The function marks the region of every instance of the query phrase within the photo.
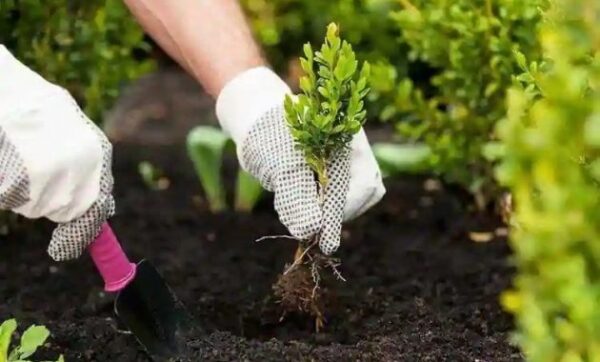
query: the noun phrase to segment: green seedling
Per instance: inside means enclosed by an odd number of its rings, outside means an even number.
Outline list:
[[[229,139],[224,133],[215,128],[207,126],[198,126],[189,133],[187,139],[187,144],[188,154],[194,165],[198,177],[205,192],[211,211],[216,213],[224,211],[227,207],[225,191],[221,177],[221,169],[223,154]]]
[[[207,126],[198,126],[189,133],[187,139],[187,146],[188,154],[193,163],[197,175],[204,190],[211,211],[215,213],[223,212],[228,209],[225,187],[221,176],[223,159],[224,154],[229,150],[234,149],[232,140],[223,132],[215,127]],[[244,171],[240,169],[237,177],[235,201],[235,210],[241,212],[250,212],[262,195],[262,188],[256,179]]]
[[[369,64],[365,62],[359,73],[358,62],[350,44],[338,37],[338,27],[334,24],[329,24],[325,41],[320,50],[314,53],[310,43],[305,44],[304,49],[305,57],[300,59],[301,67],[305,74],[300,80],[300,87],[303,93],[298,95],[296,101],[288,95],[285,100],[286,119],[298,149],[303,152],[307,162],[316,173],[321,189],[325,188],[328,182],[327,171],[327,163],[342,150],[348,147],[350,142],[366,120],[366,112],[363,99],[368,93],[367,82],[369,71]]]
[[[11,319],[3,322],[0,326],[0,362],[32,362],[28,358],[32,356],[37,350],[41,346],[45,343],[50,334],[47,328],[43,326],[31,325],[21,336],[20,343],[11,350],[10,351],[11,340],[17,328],[17,323],[15,319]],[[63,356],[61,355],[56,362],[64,362]]]
[[[285,117],[297,149],[301,151],[310,167],[315,172],[322,205],[328,181],[328,168],[332,160],[348,149],[353,136],[360,130],[366,119],[366,111],[364,107],[364,99],[368,92],[367,84],[369,73],[369,64],[365,62],[360,68],[351,45],[339,37],[337,24],[328,25],[324,43],[318,51],[314,51],[308,42],[304,47],[304,57],[299,60],[304,73],[299,82],[302,93],[295,98],[287,96],[284,103]],[[324,267],[331,267],[336,275],[341,277],[336,268],[339,264],[336,260],[320,253],[317,246],[319,241],[318,234],[314,239],[301,241],[295,255],[294,261],[280,277],[274,287],[275,293],[281,301],[282,306],[289,311],[299,310],[314,316],[317,331],[323,326],[325,297],[323,290],[320,286],[321,277],[318,271]]]
[[[242,169],[239,168],[237,177],[236,186],[235,202],[234,207],[235,211],[243,213],[250,213],[259,200],[263,193],[263,189],[259,182],[251,175]]]
[[[164,176],[161,170],[148,161],[141,161],[138,166],[138,171],[145,185],[152,190],[164,190],[168,188],[170,183],[168,179]]]
[[[376,143],[372,146],[373,151],[384,177],[394,176],[400,174],[412,174],[426,171],[428,168],[428,161],[431,151],[427,145],[417,144]]]

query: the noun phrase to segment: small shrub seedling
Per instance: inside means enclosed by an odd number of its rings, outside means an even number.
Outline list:
[[[187,150],[208,201],[210,210],[214,213],[222,212],[228,209],[225,187],[221,176],[223,157],[226,151],[234,148],[232,140],[223,132],[215,127],[207,126],[197,126],[189,133],[187,139]],[[256,179],[240,168],[237,176],[234,209],[238,212],[251,212],[263,193],[262,187]]]
[[[347,150],[354,135],[360,130],[366,119],[366,112],[363,99],[368,93],[367,83],[369,72],[369,64],[365,62],[360,69],[356,56],[348,42],[340,39],[337,25],[332,23],[327,28],[325,40],[319,51],[314,52],[309,42],[304,47],[304,58],[299,59],[304,73],[299,82],[302,93],[294,99],[290,96],[286,97],[284,104],[286,120],[298,150],[302,152],[308,164],[316,174],[321,205],[323,203],[325,190],[329,182],[328,169],[331,161],[343,151]],[[301,240],[293,263],[280,277],[274,286],[275,293],[285,310],[292,311],[299,310],[313,315],[316,319],[316,330],[320,329],[324,322],[324,288],[320,287],[321,276],[318,271],[324,267],[331,267],[337,276],[341,277],[335,266],[340,264],[334,259],[319,252],[315,246],[319,241],[319,234],[312,240]]]
[[[44,344],[50,334],[46,327],[34,325],[30,326],[21,336],[19,345],[14,347],[11,351],[10,347],[12,338],[17,328],[17,323],[15,319],[11,319],[3,322],[0,326],[0,362],[30,362],[29,358],[36,352],[38,348]],[[56,362],[64,362],[63,356],[61,355]]]

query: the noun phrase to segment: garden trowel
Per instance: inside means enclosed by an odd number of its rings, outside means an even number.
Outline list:
[[[90,254],[105,283],[105,291],[118,293],[115,302],[115,313],[131,332],[145,349],[153,360],[164,361],[173,358],[181,357],[185,354],[186,336],[193,326],[192,319],[183,305],[175,295],[155,268],[149,261],[143,260],[136,265],[128,260],[111,228],[108,224],[104,224],[101,233],[89,247]]]

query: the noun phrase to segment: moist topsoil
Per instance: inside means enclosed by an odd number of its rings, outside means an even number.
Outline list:
[[[327,326],[316,335],[312,318],[289,314],[283,320],[272,295],[272,285],[286,263],[291,261],[296,245],[290,240],[254,241],[261,236],[286,233],[270,206],[269,196],[263,200],[254,214],[210,214],[201,196],[201,189],[182,147],[137,147],[116,145],[114,152],[118,214],[111,222],[132,260],[147,258],[157,267],[197,320],[201,330],[190,339],[191,361],[521,361],[523,356],[510,343],[511,317],[503,312],[498,302],[499,294],[509,286],[513,274],[506,240],[498,236],[485,243],[472,242],[468,236],[473,231],[494,232],[500,225],[495,217],[473,214],[463,207],[464,196],[436,186],[422,178],[405,177],[387,182],[388,193],[382,202],[367,214],[345,227],[343,243],[338,254],[342,261],[341,271],[347,281],[335,284],[336,302],[327,312]],[[51,340],[36,355],[36,360],[55,359],[61,352],[67,361],[150,361],[133,338],[118,322],[112,312],[112,296],[103,293],[101,280],[87,255],[74,262],[53,263],[45,252],[51,229],[47,222],[23,222],[15,231],[0,241],[0,320],[16,316],[22,328],[30,323],[45,324],[52,332]],[[170,188],[154,192],[145,186],[137,171],[138,162],[148,159],[162,169],[170,181]]]

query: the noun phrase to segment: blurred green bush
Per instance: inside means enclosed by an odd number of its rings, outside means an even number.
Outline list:
[[[26,0],[12,1],[0,2],[0,41],[21,61],[39,73],[47,79],[68,89],[83,107],[85,112],[96,122],[102,122],[102,113],[108,109],[116,98],[123,83],[135,78],[152,69],[153,63],[148,57],[150,46],[144,39],[144,34],[123,4],[121,0],[91,0],[81,1],[59,0]]]
[[[508,92],[508,117],[499,123],[497,131],[504,146],[504,154],[498,170],[498,177],[513,193],[515,207],[511,237],[518,271],[513,291],[503,294],[503,305],[516,315],[519,332],[516,337],[528,360],[533,362],[600,361],[600,26],[600,3],[596,0],[555,0],[539,36],[544,52],[544,63],[538,64],[519,56],[523,68],[518,84]]]
[[[429,165],[432,171],[440,175],[447,181],[460,184],[473,193],[479,206],[483,207],[498,194],[492,164],[484,155],[485,145],[496,138],[493,127],[506,113],[505,96],[519,67],[513,51],[521,51],[534,61],[540,57],[540,51],[536,36],[536,32],[541,19],[541,9],[547,6],[548,0],[517,1],[513,0],[458,0],[449,2],[444,0],[402,0],[404,9],[391,14],[402,32],[401,41],[409,45],[409,60],[423,62],[434,70],[429,82],[418,85],[410,78],[399,80],[394,99],[385,109],[386,117],[396,117],[400,133],[407,138],[425,143],[431,150]]]
[[[273,65],[279,70],[284,71],[289,61],[297,58],[301,55],[302,47],[306,42],[321,44],[323,30],[330,22],[336,22],[339,26],[345,37],[359,53],[359,58],[372,62],[377,59],[404,62],[400,56],[403,52],[394,40],[399,33],[388,15],[395,5],[395,0],[341,0],[319,1],[293,0],[241,0],[259,42],[263,45],[268,56]]]

